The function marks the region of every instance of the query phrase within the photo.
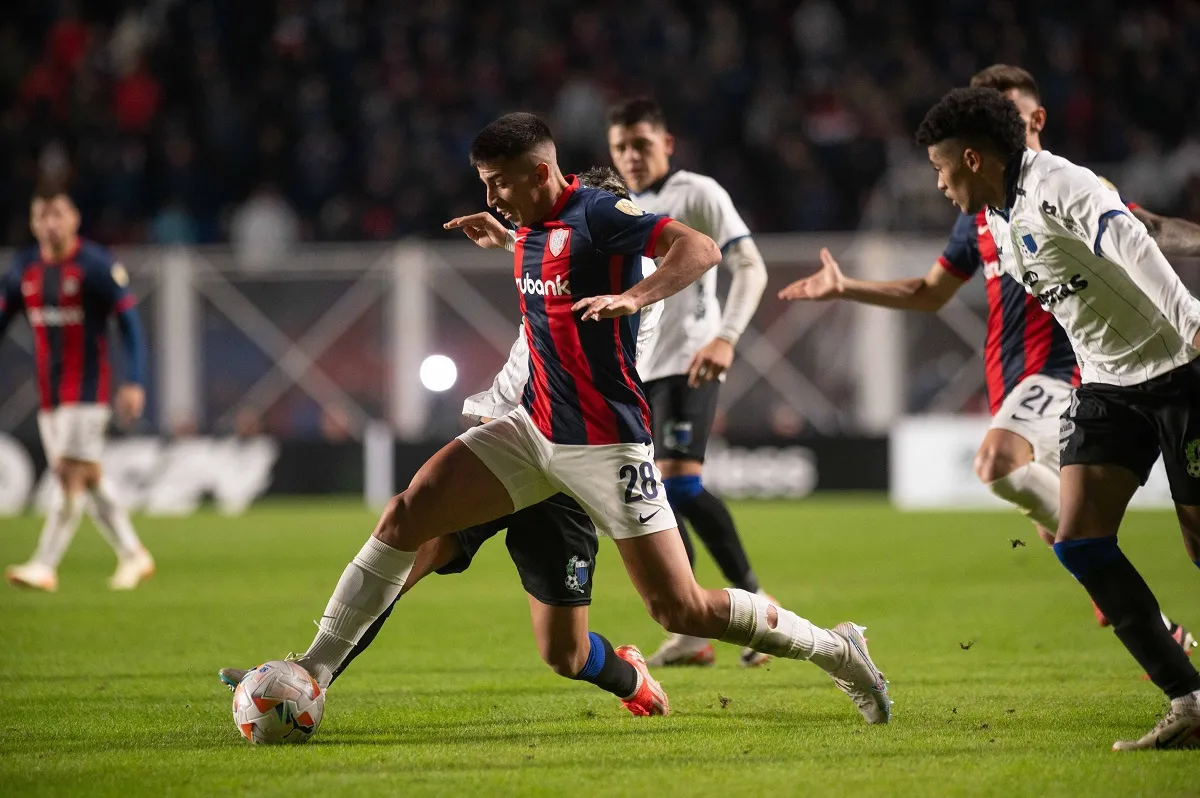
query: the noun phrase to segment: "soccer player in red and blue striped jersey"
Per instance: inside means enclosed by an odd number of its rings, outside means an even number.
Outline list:
[[[130,590],[154,571],[154,563],[138,539],[126,514],[102,474],[99,462],[110,412],[111,377],[108,356],[108,329],[115,317],[124,348],[126,374],[114,397],[120,421],[128,423],[140,415],[144,406],[145,345],[125,270],[105,248],[78,237],[79,213],[69,196],[57,187],[41,187],[31,201],[31,227],[38,244],[18,253],[0,285],[0,335],[15,316],[24,313],[33,331],[36,379],[40,398],[39,427],[46,456],[61,485],[49,510],[36,552],[30,562],[5,569],[6,580],[17,586],[53,591],[57,588],[57,567],[71,541],[85,507],[118,556],[118,568],[108,582],[113,589]]]
[[[561,492],[578,501],[601,534],[611,537],[651,615],[670,631],[724,640],[784,658],[810,660],[830,674],[870,724],[888,722],[891,704],[885,679],[870,660],[860,627],[846,622],[831,630],[818,627],[761,596],[737,589],[705,590],[695,582],[655,465],[649,413],[634,362],[638,310],[681,290],[719,261],[721,254],[711,239],[677,222],[653,215],[606,191],[587,188],[561,172],[549,127],[532,113],[503,116],[482,130],[471,147],[471,160],[487,190],[487,203],[516,227],[514,278],[520,295],[530,356],[530,377],[521,408],[468,431],[437,453],[418,471],[407,489],[390,501],[370,539],[344,571],[320,621],[318,634],[299,662],[324,687],[369,627],[393,602],[413,570],[418,550],[427,541],[501,517]],[[483,248],[504,248],[508,231],[488,212],[449,221]],[[604,640],[577,629],[579,649],[601,661]],[[657,270],[643,280],[641,256],[662,257]]]

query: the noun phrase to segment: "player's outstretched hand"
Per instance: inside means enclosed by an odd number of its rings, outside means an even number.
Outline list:
[[[445,223],[444,230],[461,229],[475,243],[484,249],[503,248],[505,243],[507,230],[497,219],[488,212],[482,212],[474,214],[455,218]]]
[[[688,385],[694,388],[707,381],[717,380],[731,367],[734,356],[734,345],[727,340],[717,337],[696,352],[692,359],[688,369]]]
[[[583,311],[582,320],[596,320],[634,314],[640,309],[634,299],[623,295],[604,295],[583,299],[571,306],[573,311]]]
[[[844,277],[837,262],[827,248],[822,248],[820,252],[822,268],[814,274],[790,284],[780,291],[778,295],[781,300],[813,300],[820,301],[834,299],[842,294],[844,286]]]
[[[136,420],[142,416],[145,404],[145,392],[143,386],[132,383],[126,383],[119,388],[114,401],[118,423],[122,427],[128,427]]]

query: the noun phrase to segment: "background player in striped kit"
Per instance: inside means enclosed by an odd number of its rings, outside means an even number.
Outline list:
[[[735,346],[756,310],[767,281],[766,265],[728,193],[713,178],[670,167],[674,144],[662,110],[653,99],[643,97],[625,101],[610,109],[607,134],[611,159],[632,190],[634,200],[650,212],[666,214],[711,237],[722,250],[722,264],[732,272],[732,281],[723,310],[717,298],[717,271],[710,268],[696,282],[664,301],[663,319],[638,367],[651,407],[658,468],[663,472],[667,496],[675,513],[691,564],[696,558],[684,521],[689,523],[711,554],[729,585],[764,596],[726,504],[702,485],[702,468],[718,400],[719,387],[733,361]],[[715,653],[710,640],[672,633],[648,660],[653,665],[713,664]],[[747,647],[741,651],[741,665],[761,665],[768,657]]]
[[[28,563],[7,567],[4,577],[15,586],[54,591],[58,586],[57,568],[74,535],[85,507],[118,558],[118,567],[108,582],[111,589],[130,590],[154,572],[154,562],[139,540],[110,483],[104,479],[99,462],[109,417],[110,381],[107,340],[110,318],[115,316],[124,347],[126,375],[113,400],[120,423],[130,423],[141,415],[144,405],[145,346],[126,272],[105,248],[77,236],[81,217],[67,193],[57,186],[43,186],[31,200],[31,228],[38,245],[19,252],[0,289],[0,335],[15,316],[24,312],[34,333],[36,373],[41,405],[38,423],[47,460],[63,490],[54,492],[35,554]]]
[[[1042,540],[1052,546],[1059,519],[1059,419],[1080,379],[1075,354],[1064,331],[1021,283],[1000,271],[996,245],[988,228],[985,213],[959,214],[946,249],[924,278],[874,282],[845,278],[829,251],[822,250],[823,270],[781,290],[780,298],[817,300],[844,299],[901,309],[937,312],[966,282],[981,272],[985,276],[988,307],[988,330],[984,356],[992,426],[980,446],[975,461],[976,474],[997,496],[1012,504],[1033,521]],[[974,75],[971,86],[992,88],[1005,94],[1015,105],[1025,124],[1026,146],[1041,151],[1040,133],[1047,121],[1035,78],[1022,68],[998,63]],[[1200,253],[1200,226],[1181,219],[1160,217],[1130,203],[1130,210],[1143,221],[1165,254],[1185,256]],[[1197,644],[1190,632],[1163,615],[1164,622],[1181,646],[1189,650]],[[1096,608],[1097,620],[1106,625],[1103,614]]]

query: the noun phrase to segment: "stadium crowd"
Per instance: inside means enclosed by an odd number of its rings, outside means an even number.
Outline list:
[[[439,235],[442,220],[479,206],[483,195],[466,163],[466,149],[477,128],[503,110],[525,107],[551,117],[569,165],[606,161],[602,120],[606,104],[620,95],[646,91],[660,97],[680,138],[676,164],[711,174],[729,188],[753,230],[854,229],[868,193],[891,159],[910,157],[912,132],[925,107],[981,66],[997,61],[1022,64],[1039,76],[1052,123],[1045,138],[1051,150],[1082,162],[1127,164],[1111,174],[1130,195],[1159,211],[1200,219],[1200,5],[1192,2],[1072,4],[802,0],[747,0],[741,3],[646,0],[636,3],[529,0],[490,5],[462,0],[280,0],[244,4],[226,0],[97,0],[14,0],[0,25],[0,219],[6,244],[27,242],[26,201],[39,174],[72,174],[87,234],[107,243],[234,241],[248,259],[298,240],[386,239],[411,234]]]

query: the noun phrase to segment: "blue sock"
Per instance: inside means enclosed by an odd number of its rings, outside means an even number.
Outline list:
[[[588,658],[575,679],[589,682],[624,699],[631,698],[637,688],[637,671],[630,663],[616,655],[609,641],[598,633],[589,632],[589,642],[590,646]]]
[[[1196,560],[1195,559],[1194,564],[1198,567],[1196,568],[1200,568],[1200,559]]]
[[[1056,542],[1053,546],[1054,552],[1062,564],[1077,580],[1082,581],[1091,572],[1117,560],[1122,557],[1118,544],[1117,537],[1081,539]]]
[[[701,475],[678,475],[664,478],[663,483],[666,490],[668,501],[673,507],[684,503],[700,494],[703,489]]]

